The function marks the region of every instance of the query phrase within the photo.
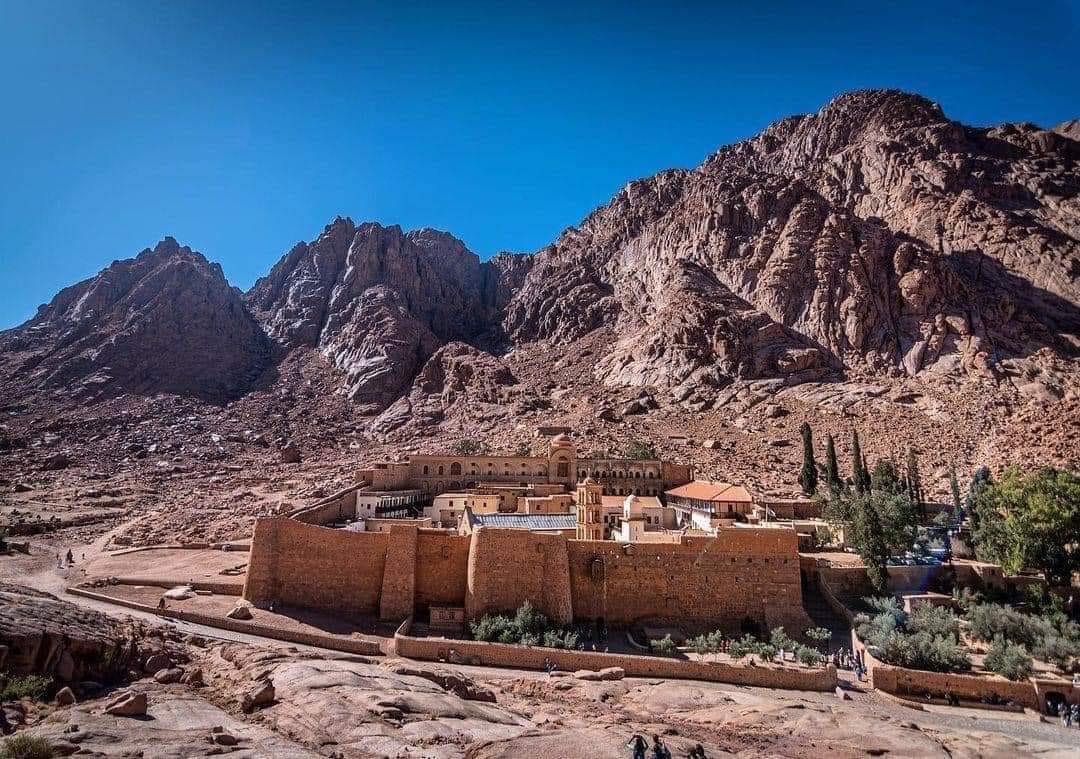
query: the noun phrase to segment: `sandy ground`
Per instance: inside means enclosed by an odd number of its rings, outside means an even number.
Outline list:
[[[88,580],[111,577],[144,579],[149,583],[168,585],[190,584],[198,582],[207,582],[232,585],[239,588],[243,586],[248,554],[242,551],[233,551],[168,548],[96,553],[84,563],[80,561],[79,566]]]

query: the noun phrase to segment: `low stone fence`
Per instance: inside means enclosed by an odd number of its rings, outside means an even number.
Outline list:
[[[279,628],[248,621],[234,620],[229,618],[170,608],[162,609],[78,587],[68,587],[67,593],[160,616],[204,625],[230,631],[360,655],[373,656],[385,654],[388,646],[376,641],[304,632]]]
[[[250,545],[242,542],[227,541],[211,543],[201,542],[179,543],[160,544],[130,547],[108,552],[102,555],[108,557],[123,556],[143,552],[159,550],[215,550],[245,552],[250,551]]]
[[[361,489],[362,484],[354,484],[315,503],[289,512],[288,517],[304,523],[316,525],[323,525],[349,518],[356,518],[356,492]]]
[[[171,581],[167,579],[130,577],[125,576],[107,579],[106,584],[132,586],[160,587],[166,589],[182,586],[190,587],[195,591],[200,591],[212,593],[216,595],[237,596],[242,595],[243,585],[242,578],[231,583],[224,582],[186,581]]]
[[[830,586],[829,582],[824,574],[819,574],[817,580],[817,587],[822,596],[833,612],[846,621],[849,626],[854,625],[854,613],[836,594]]]
[[[838,685],[836,671],[832,666],[802,669],[784,667],[735,665],[726,663],[697,661],[673,657],[619,654],[438,638],[419,638],[408,635],[411,625],[408,619],[395,634],[393,650],[401,657],[430,661],[447,661],[480,665],[542,670],[549,660],[556,669],[568,671],[602,669],[608,667],[621,667],[628,676],[710,681],[753,686],[796,690],[831,691]]]
[[[1080,689],[1074,688],[1069,681],[1037,678],[1020,681],[1011,681],[998,675],[980,674],[944,673],[910,669],[887,664],[875,658],[852,630],[852,650],[862,655],[872,687],[893,695],[922,698],[927,694],[939,698],[949,694],[961,700],[978,703],[985,699],[1010,701],[1020,706],[1041,712],[1045,711],[1047,693],[1058,693],[1067,703],[1080,703]]]

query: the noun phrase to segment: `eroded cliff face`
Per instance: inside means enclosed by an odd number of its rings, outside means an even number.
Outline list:
[[[570,342],[603,325],[624,336],[596,366],[597,379],[611,385],[640,384],[677,388],[689,382],[721,385],[734,379],[777,377],[789,384],[831,374],[994,376],[1002,360],[1024,359],[1044,347],[1074,357],[1080,332],[1079,145],[1064,134],[1019,124],[978,130],[949,121],[929,100],[899,92],[872,91],[840,96],[815,115],[785,119],[751,140],[721,149],[692,172],[668,172],[629,184],[614,199],[542,251],[508,309],[504,326],[513,340]]]
[[[520,281],[521,258],[503,255],[486,264],[448,233],[425,229],[405,233],[397,226],[385,227],[372,223],[354,225],[351,220],[338,218],[314,242],[298,244],[276,264],[268,276],[259,280],[248,294],[248,302],[265,325],[270,336],[288,348],[306,346],[318,349],[334,367],[342,372],[349,397],[374,412],[381,411],[403,395],[431,355],[447,342],[484,340],[497,322],[498,309],[509,297],[515,277]]]
[[[126,393],[172,393],[220,403],[249,391],[270,362],[270,345],[259,325],[246,309],[239,291],[228,285],[220,266],[168,237],[151,249],[144,250],[134,258],[115,262],[94,277],[62,290],[27,323],[0,335],[0,359],[8,398],[24,395],[27,390],[56,388],[79,398]]]
[[[264,373],[273,346],[279,369],[289,357],[324,360],[357,414],[372,421],[372,432],[470,422],[466,407],[507,414],[545,411],[552,380],[521,369],[561,360],[567,377],[559,391],[587,406],[612,406],[627,387],[697,411],[715,407],[734,384],[778,390],[817,381],[980,383],[1042,402],[1080,397],[1080,148],[1075,121],[1045,131],[1024,123],[977,130],[949,120],[936,105],[921,97],[893,91],[865,91],[839,96],[815,114],[783,119],[750,140],[722,148],[693,170],[672,170],[632,183],[536,255],[499,254],[485,263],[446,232],[334,220],[315,240],[294,246],[244,297],[227,285],[219,268],[171,239],[62,292],[31,321],[0,336],[0,363],[12,389],[71,387],[80,393],[175,393],[219,402],[276,382],[288,394],[291,374]]]

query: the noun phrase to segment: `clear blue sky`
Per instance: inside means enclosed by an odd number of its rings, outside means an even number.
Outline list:
[[[484,258],[500,250],[535,251],[607,199],[628,180],[674,166],[692,167],[718,146],[751,135],[780,116],[815,110],[841,90],[886,86],[918,91],[939,102],[950,116],[975,125],[1024,120],[1049,125],[1080,116],[1080,13],[1077,2],[1001,3],[737,3],[520,3],[325,3],[0,0],[0,160],[3,182],[0,204],[0,329],[21,322],[59,289],[170,234],[220,262],[231,282],[245,289],[296,241],[313,238],[334,215],[450,230]]]

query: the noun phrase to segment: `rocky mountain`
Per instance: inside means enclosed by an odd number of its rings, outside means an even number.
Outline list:
[[[270,343],[247,309],[239,291],[228,284],[220,266],[169,237],[131,259],[116,261],[93,277],[62,290],[30,320],[16,329],[0,333],[0,384],[10,400],[36,388],[60,389],[79,397],[96,397],[128,393],[140,394],[171,393],[219,403],[250,391],[270,362]]]
[[[840,96],[816,114],[781,120],[754,139],[721,149],[693,171],[673,171],[631,183],[609,203],[541,252],[506,314],[506,328],[513,340],[570,342],[599,327],[610,326],[621,338],[596,366],[597,377],[611,385],[722,385],[739,378],[780,377],[789,385],[830,374],[996,377],[1007,359],[1026,359],[1043,347],[1074,358],[1080,335],[1080,206],[1080,144],[1063,134],[1021,124],[978,130],[949,121],[936,106],[923,98],[893,91],[869,91]]]
[[[486,264],[450,234],[426,228],[406,233],[396,226],[385,227],[372,223],[356,225],[350,219],[338,218],[312,243],[299,243],[248,293],[247,300],[272,337],[288,348],[307,347],[318,349],[334,367],[342,372],[348,395],[361,406],[379,412],[400,397],[429,358],[447,341],[491,341],[500,310],[521,278],[525,259],[503,255]]]
[[[62,292],[29,322],[0,336],[0,357],[12,394],[35,388],[73,387],[79,394],[172,393],[221,402],[261,387],[280,387],[284,398],[311,356],[322,362],[372,435],[513,413],[581,414],[649,395],[645,408],[681,405],[696,412],[801,387],[811,399],[830,395],[816,387],[859,386],[858,397],[875,397],[902,383],[896,397],[918,396],[909,386],[978,387],[982,398],[1022,397],[1042,403],[1080,399],[1080,144],[1075,121],[1047,130],[1025,123],[978,129],[956,123],[926,98],[894,91],[862,91],[839,96],[815,114],[782,119],[752,139],[722,148],[693,170],[674,170],[631,182],[603,206],[534,255],[501,254],[484,263],[453,235],[429,229],[410,231],[337,217],[313,242],[295,244],[246,295],[228,286],[219,268],[171,239]]]

